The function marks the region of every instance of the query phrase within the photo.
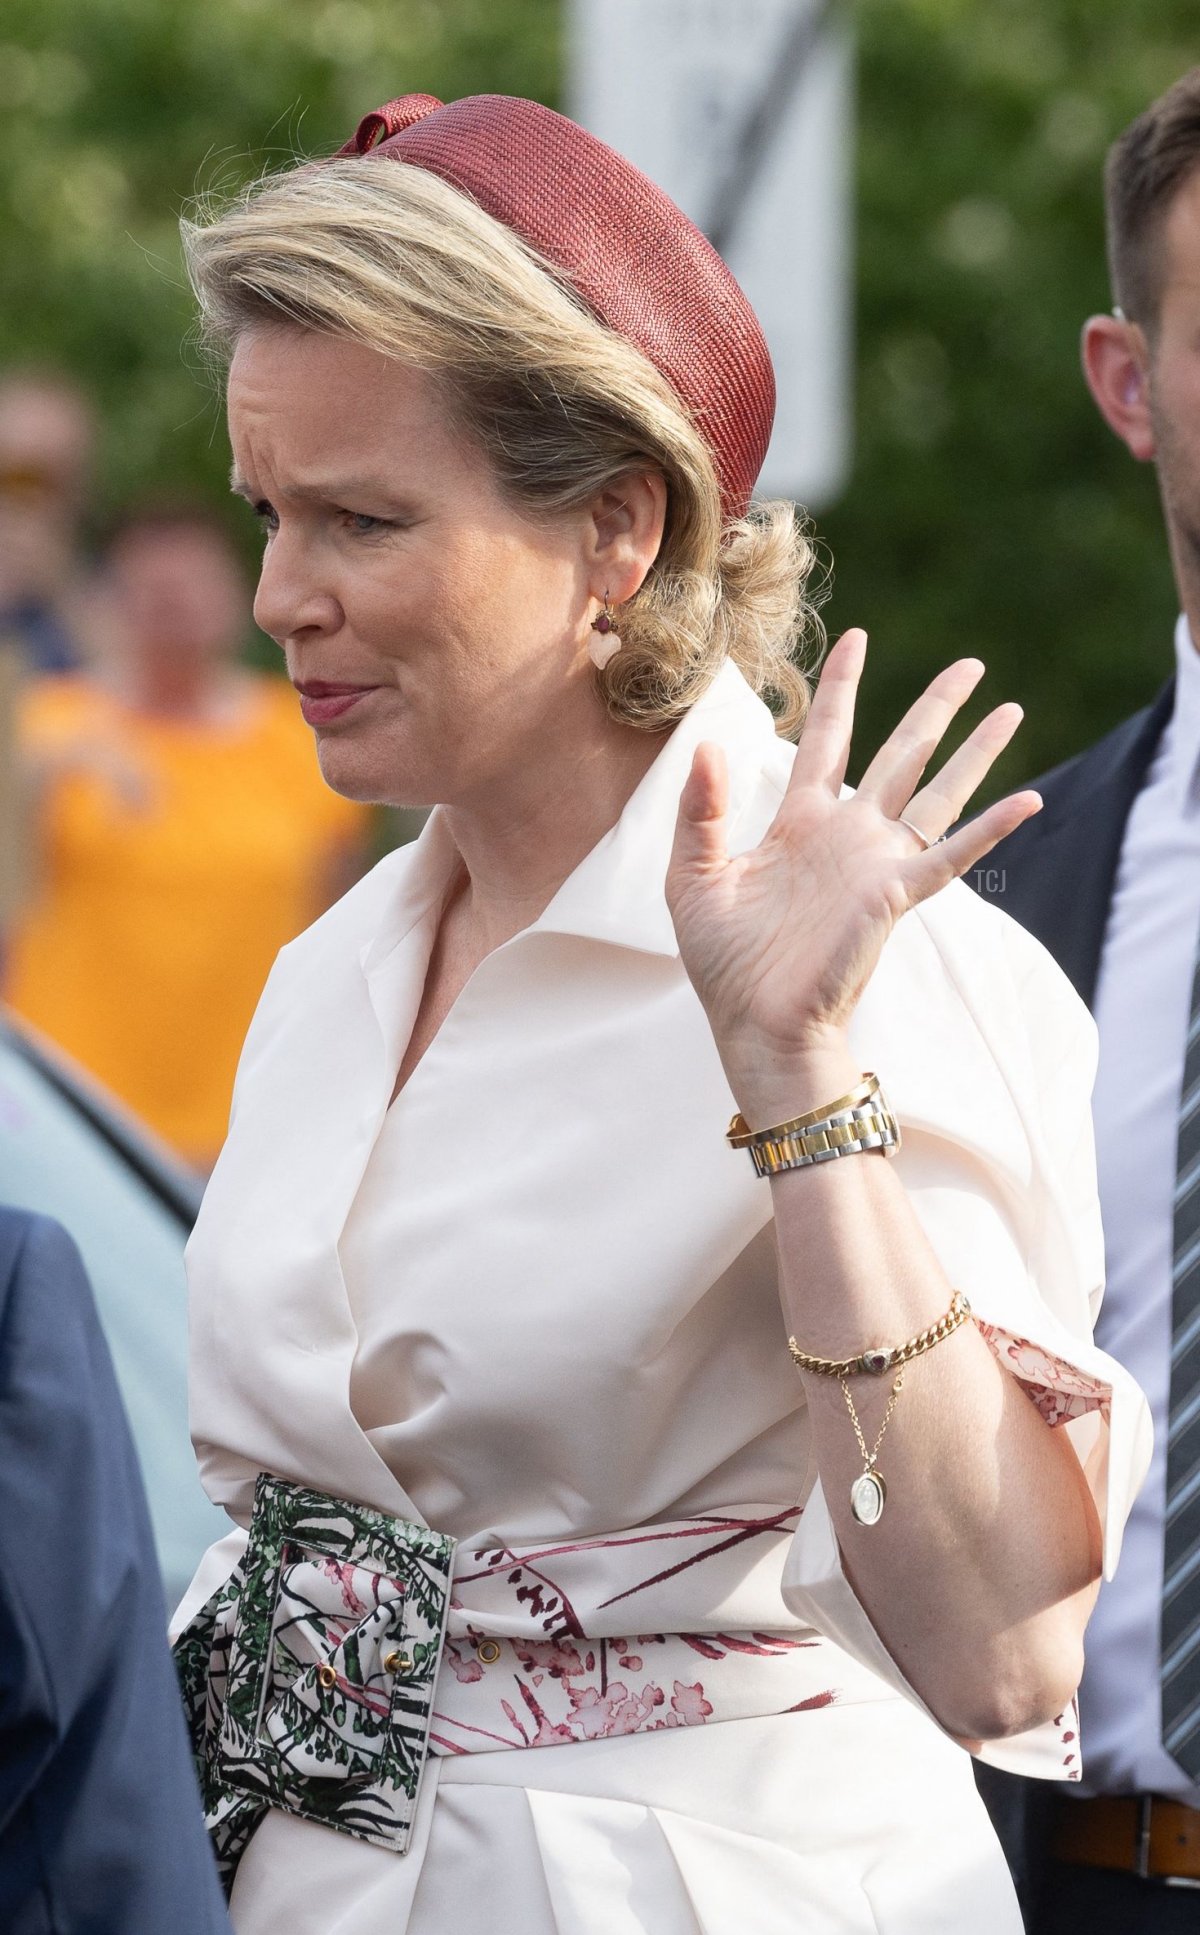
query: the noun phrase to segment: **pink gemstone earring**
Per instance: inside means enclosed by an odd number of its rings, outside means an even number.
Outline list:
[[[603,609],[593,620],[591,630],[598,635],[589,641],[589,654],[598,670],[603,671],[621,648],[620,636],[615,625],[606,590],[604,594]]]

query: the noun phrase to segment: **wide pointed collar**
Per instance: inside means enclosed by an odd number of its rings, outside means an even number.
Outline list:
[[[368,979],[405,939],[441,905],[459,856],[442,810],[435,807],[415,841],[396,850],[381,862],[376,875],[391,876],[391,887],[369,940],[362,948],[358,959]]]
[[[664,889],[675,832],[680,797],[697,747],[706,740],[722,747],[727,755],[730,779],[729,838],[736,845],[738,824],[760,779],[764,761],[777,740],[772,715],[731,660],[727,661],[706,692],[678,723],[616,822],[572,873],[530,931],[572,934],[664,955],[677,955],[678,947]]]
[[[772,715],[733,663],[727,661],[708,689],[676,725],[615,823],[583,859],[525,933],[570,934],[668,956],[679,952],[664,891],[681,793],[697,746],[706,740],[722,747],[728,759],[730,780],[729,837],[736,848],[738,824],[760,779],[764,762],[777,742]],[[435,808],[416,843],[392,858],[398,879],[383,918],[360,958],[368,977],[442,901],[458,855],[443,811]]]

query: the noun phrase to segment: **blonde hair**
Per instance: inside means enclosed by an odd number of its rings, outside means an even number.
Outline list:
[[[612,715],[644,730],[662,730],[688,710],[728,656],[775,706],[779,731],[794,732],[804,719],[810,694],[798,647],[821,628],[805,592],[815,553],[791,503],[763,503],[735,521],[723,522],[712,455],[676,393],[638,348],[596,319],[553,266],[469,198],[424,169],[395,161],[353,156],[298,167],[252,184],[226,207],[199,211],[182,225],[189,274],[199,302],[202,341],[226,358],[245,329],[276,321],[359,342],[422,369],[441,382],[457,419],[486,455],[511,499],[535,515],[574,508],[635,467],[657,469],[667,482],[666,528],[658,555],[638,592],[618,609],[621,648],[597,679]]]

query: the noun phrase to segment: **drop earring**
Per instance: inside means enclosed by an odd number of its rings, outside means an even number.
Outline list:
[[[621,648],[621,639],[615,625],[606,590],[604,594],[602,611],[593,619],[591,629],[596,636],[589,640],[589,654],[598,670],[603,671]]]

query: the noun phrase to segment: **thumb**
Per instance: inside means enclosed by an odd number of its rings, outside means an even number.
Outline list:
[[[674,842],[668,876],[668,888],[678,890],[690,879],[722,871],[728,861],[725,824],[729,795],[727,762],[722,749],[706,741],[696,749],[691,769],[681,795]]]

